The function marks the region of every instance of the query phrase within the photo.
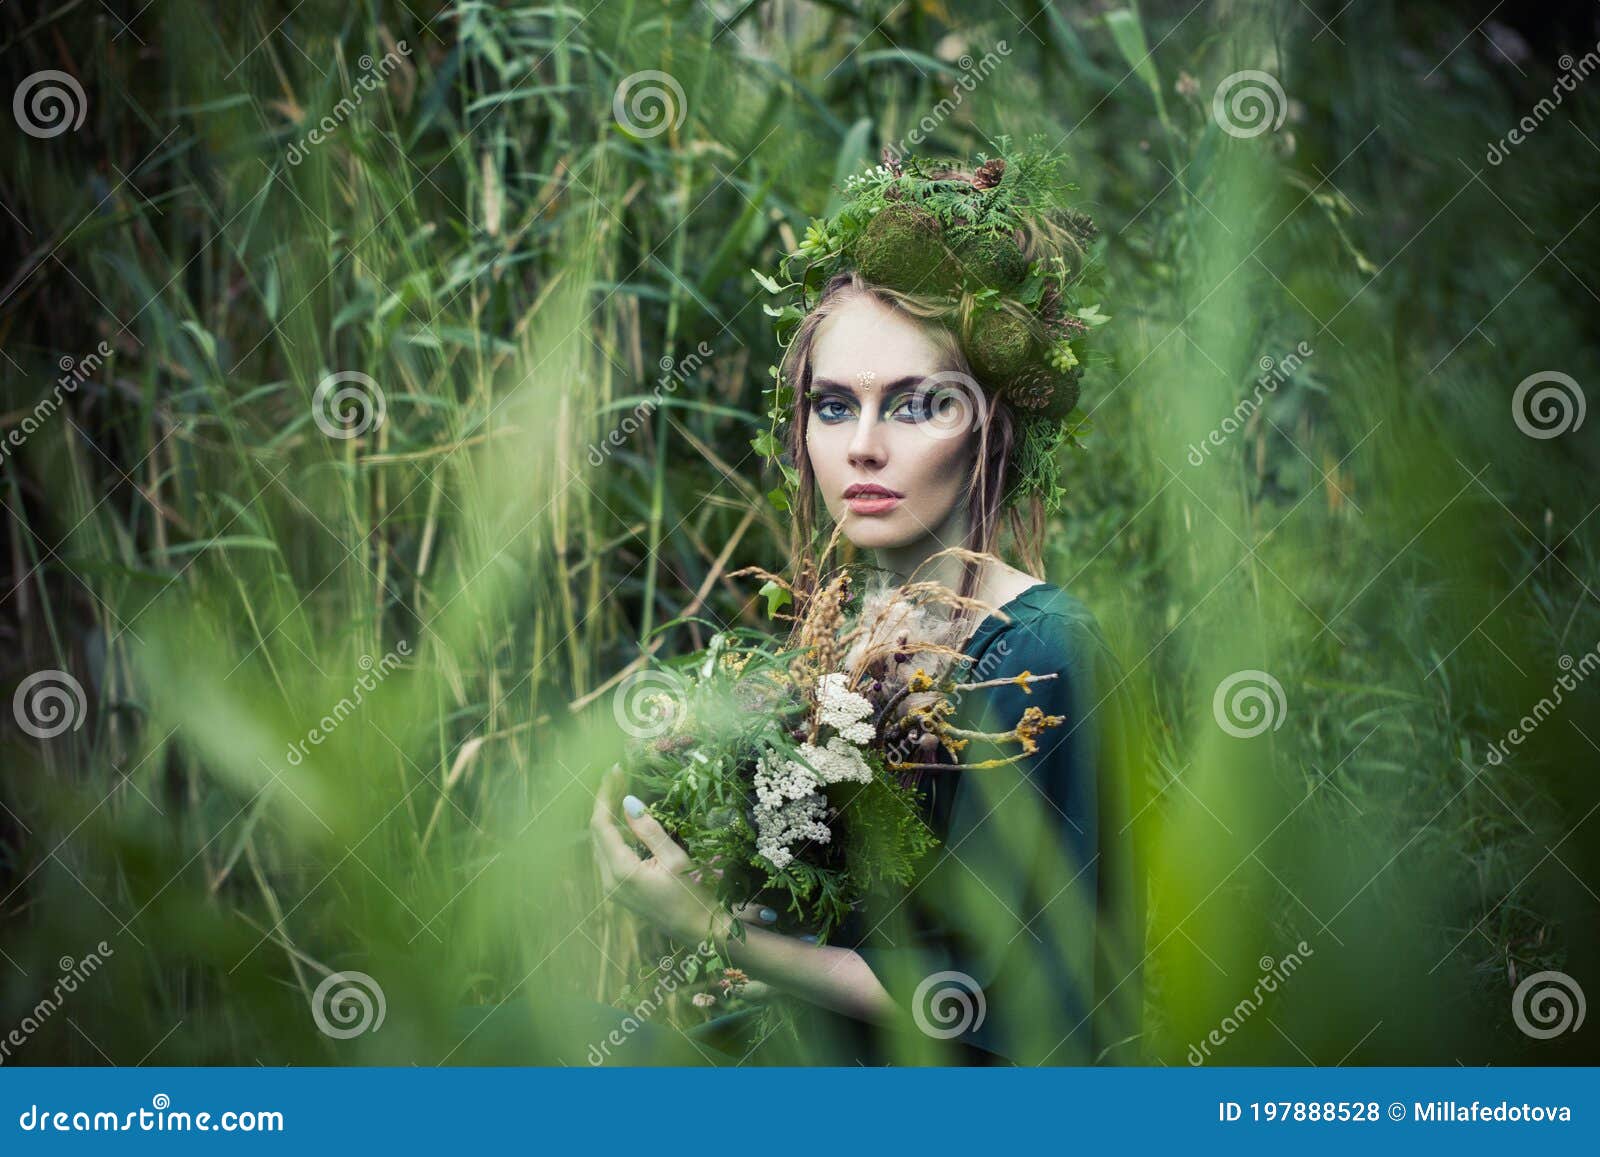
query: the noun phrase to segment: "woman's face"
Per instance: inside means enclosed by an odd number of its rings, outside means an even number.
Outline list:
[[[938,540],[935,549],[958,543],[960,534],[948,525],[965,494],[984,402],[973,379],[949,368],[949,357],[919,321],[884,304],[870,294],[858,294],[837,306],[817,329],[812,350],[811,399],[805,442],[813,473],[827,509],[851,542],[864,549],[892,550],[909,546],[931,536]]]

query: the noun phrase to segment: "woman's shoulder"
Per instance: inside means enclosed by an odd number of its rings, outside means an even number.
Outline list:
[[[1086,604],[1074,594],[1050,582],[1038,582],[1021,591],[983,621],[968,643],[967,654],[973,660],[970,677],[975,680],[1003,677],[1025,670],[1056,671],[1069,667],[1081,669],[1105,648],[1098,620]]]
[[[1052,583],[1040,580],[1026,587],[1003,604],[980,627],[980,633],[994,638],[1036,637],[1041,641],[1080,646],[1099,639],[1100,631],[1098,621],[1088,606],[1076,595]]]

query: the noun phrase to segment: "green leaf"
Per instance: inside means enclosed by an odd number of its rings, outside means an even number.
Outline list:
[[[754,269],[750,270],[757,280],[766,291],[773,294],[779,294],[783,292],[782,288],[775,279]]]
[[[216,339],[210,332],[193,320],[185,320],[180,323],[180,327],[194,337],[208,360],[214,363],[216,359]]]
[[[751,446],[756,452],[766,458],[777,458],[783,449],[769,429],[761,432],[758,436],[751,440]]]
[[[1149,89],[1155,100],[1158,114],[1163,124],[1168,123],[1162,95],[1159,76],[1149,49],[1140,16],[1135,8],[1114,10],[1106,15],[1106,23],[1115,42],[1132,69]]]
[[[790,511],[790,504],[785,490],[781,487],[776,487],[767,493],[767,499],[775,509],[785,512]]]
[[[767,602],[767,612],[769,619],[775,617],[776,613],[793,600],[790,591],[774,581],[769,580],[759,589],[758,594],[766,598]]]

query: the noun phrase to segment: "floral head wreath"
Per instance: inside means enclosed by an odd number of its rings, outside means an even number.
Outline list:
[[[870,284],[933,303],[934,313],[949,325],[980,383],[1011,406],[1018,425],[1010,461],[1008,502],[1039,496],[1047,510],[1058,509],[1063,495],[1057,451],[1064,442],[1081,447],[1076,435],[1088,425],[1077,404],[1093,330],[1106,321],[1093,287],[1091,247],[1098,231],[1089,217],[1060,203],[1061,194],[1077,189],[1060,178],[1061,159],[1049,152],[1027,151],[989,158],[980,153],[972,171],[911,156],[894,160],[886,150],[884,163],[845,182],[842,205],[827,220],[813,220],[799,249],[781,259],[777,278],[755,273],[764,288],[785,300],[780,307],[766,306],[785,348],[822,289],[835,274],[853,269]],[[787,485],[768,496],[783,509],[799,477],[791,463],[782,462],[783,434],[796,396],[775,366],[767,396],[771,426],[752,444],[781,467]]]

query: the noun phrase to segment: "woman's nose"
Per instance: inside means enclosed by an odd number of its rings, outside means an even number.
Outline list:
[[[885,463],[887,455],[881,424],[875,415],[864,413],[856,425],[855,433],[849,445],[847,454],[850,465],[857,468],[881,468]]]

